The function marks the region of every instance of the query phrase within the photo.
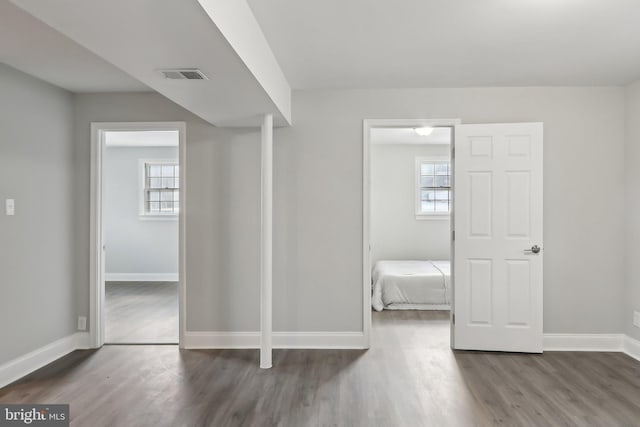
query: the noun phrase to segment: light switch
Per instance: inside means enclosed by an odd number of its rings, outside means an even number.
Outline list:
[[[6,199],[5,204],[6,215],[8,216],[12,216],[15,215],[15,200],[13,199]]]

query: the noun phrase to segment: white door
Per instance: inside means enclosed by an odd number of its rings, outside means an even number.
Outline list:
[[[455,349],[541,353],[543,337],[543,196],[543,123],[509,124],[458,125],[455,129],[454,198],[454,290],[455,294],[454,345]]]

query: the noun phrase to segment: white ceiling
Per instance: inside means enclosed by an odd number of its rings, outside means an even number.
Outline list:
[[[372,128],[370,131],[370,141],[374,144],[410,144],[412,145],[435,144],[439,145],[451,143],[451,127],[436,127],[430,135],[425,136],[421,136],[416,133],[412,127],[388,127],[386,128]]]
[[[567,85],[623,85],[640,78],[640,0],[319,0],[248,0],[250,5],[292,88],[378,88]]]
[[[18,6],[181,106],[217,126],[255,126],[260,124],[262,115],[272,113],[276,126],[290,123],[290,88],[268,46],[247,4],[243,1],[182,0],[178,1],[136,0],[110,0],[106,1],[66,0],[47,1],[37,0],[10,0]],[[210,80],[166,80],[157,71],[166,68],[200,68]],[[201,2],[209,6],[206,12]],[[252,70],[247,64],[254,64]]]
[[[179,131],[169,131],[109,131],[105,132],[105,146],[110,147],[178,147],[179,143]]]
[[[6,0],[0,0],[0,62],[4,63],[36,77],[73,92],[116,92],[151,91],[148,87],[30,15]]]

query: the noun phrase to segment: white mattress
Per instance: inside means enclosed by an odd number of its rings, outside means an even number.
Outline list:
[[[379,312],[384,309],[448,309],[450,302],[450,261],[428,261],[379,261],[375,264],[372,274],[373,287],[372,292],[372,307]]]

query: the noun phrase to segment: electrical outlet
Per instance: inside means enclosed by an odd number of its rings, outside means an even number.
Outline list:
[[[82,331],[86,330],[87,318],[84,316],[79,316],[78,318],[77,329]]]
[[[640,311],[634,311],[633,322],[634,326],[640,328]]]

